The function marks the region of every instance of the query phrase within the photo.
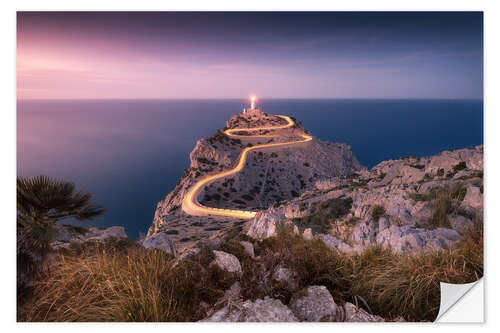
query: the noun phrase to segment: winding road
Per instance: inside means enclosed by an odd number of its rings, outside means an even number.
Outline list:
[[[240,219],[252,219],[258,212],[207,207],[199,203],[197,198],[204,187],[218,179],[230,176],[239,172],[243,169],[246,161],[247,155],[250,151],[266,148],[290,145],[306,142],[312,140],[312,136],[301,132],[302,140],[274,143],[263,144],[245,148],[241,151],[237,165],[232,169],[213,174],[207,175],[194,184],[185,195],[182,204],[182,210],[189,215],[200,216],[212,215],[237,218]],[[275,137],[279,135],[252,135],[254,136],[233,134],[232,132],[270,130],[277,130],[292,127],[295,123],[289,116],[279,116],[287,121],[286,125],[266,127],[244,128],[229,129],[223,132],[227,136],[235,138],[242,138]]]

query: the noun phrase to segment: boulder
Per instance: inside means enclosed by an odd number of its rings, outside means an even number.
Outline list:
[[[255,258],[254,247],[252,243],[245,241],[240,241],[240,243],[243,247],[245,251],[252,259]]]
[[[213,252],[215,256],[215,260],[211,263],[216,265],[223,270],[233,273],[240,274],[242,274],[242,268],[240,263],[236,256],[233,255],[222,251],[218,251],[214,250]]]
[[[312,229],[310,228],[308,228],[304,230],[303,234],[303,238],[307,240],[311,240],[313,238]]]
[[[279,300],[270,298],[267,296],[263,299],[258,299],[253,302],[249,300],[226,305],[209,317],[203,320],[205,322],[297,322],[297,319],[289,308],[287,307]]]
[[[280,215],[276,212],[271,209],[267,211],[257,213],[257,214],[253,219],[248,222],[248,229],[246,234],[251,237],[257,239],[272,237],[277,235],[277,228],[281,223]]]
[[[148,249],[152,248],[161,250],[174,256],[177,256],[177,250],[174,242],[164,233],[157,233],[144,239],[143,243],[142,243],[145,248]]]
[[[463,235],[464,234],[468,231],[474,226],[474,222],[468,218],[464,216],[460,215],[456,215],[449,217],[450,224],[454,230]]]
[[[358,248],[353,247],[347,244],[341,240],[334,236],[329,234],[319,234],[317,237],[323,241],[326,245],[332,249],[339,251],[343,253],[350,254],[356,253],[358,250]]]
[[[290,308],[297,318],[298,318],[302,321],[314,322],[327,321],[338,321],[338,308],[327,288],[323,286],[310,286],[305,291],[305,296],[304,292],[300,292],[295,296],[292,299],[290,303]]]
[[[483,208],[483,195],[478,187],[472,185],[468,185],[466,189],[466,194],[462,202],[462,206],[465,208],[471,207],[474,209],[478,209],[478,210]]]
[[[198,248],[190,248],[181,253],[177,258],[174,263],[172,267],[174,267],[186,259],[190,256],[198,254],[200,251],[200,249]]]
[[[354,304],[350,303],[345,303],[343,308],[344,310],[344,321],[347,322],[384,322],[384,319],[382,317],[374,315],[370,315],[369,313],[362,309],[356,307]]]
[[[273,274],[273,278],[277,281],[286,283],[290,289],[294,290],[298,288],[298,276],[296,272],[290,269],[283,267],[280,266],[275,270]]]

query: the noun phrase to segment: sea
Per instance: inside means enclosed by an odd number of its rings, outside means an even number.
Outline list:
[[[106,227],[116,225],[124,226],[129,237],[134,238],[146,233],[152,222],[157,203],[171,191],[189,164],[189,155],[198,139],[211,136],[216,130],[224,127],[227,120],[248,105],[247,100],[232,99],[210,100],[18,100],[17,105],[17,174],[22,177],[45,175],[73,182],[79,190],[92,192],[94,202],[107,208],[104,217],[86,223],[85,225]],[[483,144],[483,100],[460,100],[356,99],[264,99],[259,101],[259,107],[266,113],[294,116],[313,136],[321,140],[348,144],[361,164],[369,168],[384,160],[414,155],[418,157],[432,155],[448,149],[457,149]]]

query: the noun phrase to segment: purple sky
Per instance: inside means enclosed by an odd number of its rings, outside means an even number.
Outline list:
[[[428,13],[424,12],[406,13],[344,13],[340,12],[272,13],[189,13],[161,12],[113,13],[18,12],[17,85],[19,99],[159,98],[241,98],[252,94],[268,98],[483,98],[483,13]]]

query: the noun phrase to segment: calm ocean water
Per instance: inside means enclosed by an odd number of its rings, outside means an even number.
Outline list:
[[[101,219],[89,224],[102,226],[123,225],[130,237],[136,237],[139,232],[146,232],[151,223],[157,202],[170,192],[189,164],[189,154],[199,138],[211,136],[217,129],[224,127],[226,120],[246,106],[246,100],[129,100],[79,101],[19,101],[17,113],[17,168],[19,176],[47,175],[75,182],[79,188],[93,193],[95,202],[105,206],[108,213]],[[435,154],[443,150],[483,144],[483,101],[476,100],[261,100],[262,108],[266,113],[291,115],[297,118],[311,134],[320,139],[349,144],[362,165],[371,167],[383,160],[411,155],[422,156]]]

